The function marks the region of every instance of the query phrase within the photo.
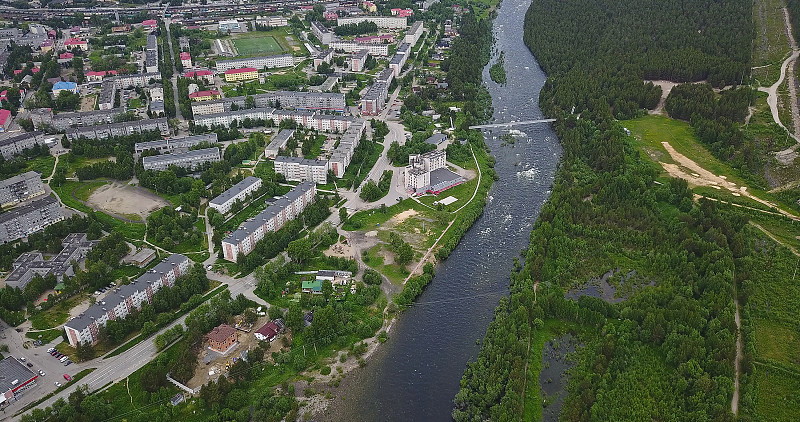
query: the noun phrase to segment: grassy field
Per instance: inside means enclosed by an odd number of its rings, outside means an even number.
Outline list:
[[[762,319],[755,320],[756,346],[756,352],[760,358],[774,360],[792,366],[800,371],[800,333],[798,333],[796,328],[785,323]]]
[[[268,35],[276,31],[270,31],[270,33],[257,32],[253,33],[249,33],[245,36],[238,36],[232,40],[240,56],[275,55],[288,50],[288,46],[284,46],[277,40],[281,37],[286,37],[285,30],[283,36],[278,33],[272,35]]]
[[[760,86],[769,86],[778,80],[780,70],[780,64],[790,51],[789,41],[785,30],[784,17],[781,7],[783,6],[783,0],[754,0],[753,5],[753,19],[755,26],[755,35],[753,43],[753,67],[752,74]]]
[[[758,392],[755,405],[756,412],[760,421],[783,422],[797,421],[797,417],[800,413],[800,398],[797,393],[800,389],[800,378],[789,373],[763,364],[755,364],[755,384]]]
[[[63,330],[56,328],[42,331],[30,331],[25,334],[26,337],[35,340],[42,340],[43,343],[48,343],[53,340],[62,336]]]
[[[35,171],[41,173],[43,178],[49,177],[52,172],[55,165],[55,157],[47,155],[49,156],[35,158],[31,160],[29,160],[27,166],[24,170],[19,172],[20,174],[29,171]]]
[[[79,294],[58,303],[51,308],[42,312],[38,313],[30,318],[33,328],[37,330],[45,330],[57,327],[65,323],[69,318],[69,311],[74,307],[86,299],[86,294]]]
[[[114,229],[118,231],[125,237],[130,240],[135,241],[143,239],[146,227],[144,224],[124,222],[102,212],[95,212],[89,207],[81,202],[90,196],[93,191],[108,182],[104,181],[78,182],[72,181],[67,181],[61,187],[52,187],[66,206],[88,213],[93,212],[100,222],[109,230]]]

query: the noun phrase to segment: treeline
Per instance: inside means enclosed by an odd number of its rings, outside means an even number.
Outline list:
[[[744,123],[749,107],[755,100],[755,91],[748,87],[723,90],[718,96],[707,83],[701,84],[685,84],[674,86],[666,100],[665,108],[671,117],[689,121],[700,141],[705,144],[716,157],[736,168],[748,170],[752,174],[759,174],[766,158],[761,154],[757,139],[741,130],[739,124]]]
[[[376,23],[368,21],[364,21],[357,24],[349,24],[336,26],[334,29],[334,34],[341,36],[353,36],[365,34],[376,33],[378,32],[378,27]]]
[[[385,170],[381,176],[378,183],[370,179],[361,189],[359,196],[362,200],[369,202],[374,202],[382,198],[387,195],[391,187],[391,183],[393,172],[392,170]]]
[[[6,159],[2,156],[0,156],[0,178],[7,178],[23,172],[27,167],[29,160],[40,157],[46,157],[50,155],[50,152],[48,147],[42,144],[36,144],[31,147],[23,150],[22,154],[17,155],[10,159]]]
[[[476,361],[470,363],[455,399],[455,421],[520,420],[525,406],[540,406],[541,398],[531,396],[531,375],[525,380],[525,368],[542,350],[528,350],[527,343],[544,328],[544,320],[556,319],[583,326],[575,367],[571,370],[568,391],[559,419],[567,421],[651,419],[655,413],[677,420],[732,420],[730,406],[733,387],[736,328],[733,319],[733,259],[743,254],[745,218],[718,208],[716,202],[702,201],[696,206],[685,180],[654,184],[658,171],[640,156],[615,118],[635,116],[656,104],[661,90],[642,81],[648,78],[695,80],[707,78],[714,87],[738,83],[748,75],[751,28],[751,5],[744,2],[609,2],[545,0],[533,3],[525,17],[525,41],[549,76],[539,100],[544,113],[558,119],[554,126],[565,151],[550,196],[533,228],[524,263],[512,273],[509,298],[501,300]],[[640,278],[655,285],[635,290],[631,297],[616,306],[584,296],[576,301],[564,297],[564,291],[583,284],[593,275],[622,266],[634,269]],[[738,107],[722,108],[716,103],[712,113],[735,117]],[[675,96],[672,106],[684,113],[693,107],[680,103]]]
[[[130,152],[118,149],[115,157],[116,161],[103,161],[92,164],[88,166],[81,167],[75,170],[75,174],[80,181],[89,180],[104,177],[112,178],[118,180],[128,180],[134,175],[135,161],[133,156]]]
[[[176,245],[183,244],[198,245],[202,243],[203,235],[194,224],[197,220],[197,214],[180,213],[173,208],[168,206],[150,214],[147,218],[147,231],[148,239],[165,248],[171,249]]]

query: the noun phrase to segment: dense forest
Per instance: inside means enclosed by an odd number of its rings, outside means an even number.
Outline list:
[[[525,371],[543,350],[530,347],[533,338],[550,335],[543,321],[557,320],[571,327],[584,346],[576,352],[560,420],[572,421],[607,420],[651,420],[657,415],[666,420],[726,421],[735,419],[730,410],[733,390],[736,327],[734,323],[734,263],[746,255],[745,216],[707,201],[695,202],[684,180],[658,178],[660,171],[635,150],[616,118],[630,118],[657,104],[661,90],[644,80],[707,81],[713,86],[735,85],[749,76],[752,3],[739,0],[723,2],[543,0],[534,2],[525,17],[525,41],[549,76],[539,100],[544,113],[558,119],[554,126],[565,150],[549,202],[545,205],[532,232],[524,263],[517,266],[511,278],[510,297],[501,300],[476,360],[468,365],[455,400],[455,421],[517,420],[542,407],[537,375]],[[667,107],[683,118],[715,123],[722,117],[734,121],[740,118],[739,97],[749,93],[736,90],[723,100],[708,94],[710,86],[680,88]],[[615,305],[587,296],[571,301],[564,292],[614,268],[635,272],[639,285],[626,300]],[[691,94],[704,101],[684,101]]]

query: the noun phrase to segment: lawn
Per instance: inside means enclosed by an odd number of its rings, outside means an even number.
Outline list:
[[[380,244],[368,249],[367,256],[363,257],[364,263],[366,264],[388,278],[392,283],[398,286],[402,286],[409,273],[408,271],[395,264],[385,264],[384,259],[379,253],[382,249],[386,249],[388,251],[387,245]]]
[[[51,329],[42,331],[29,331],[24,335],[28,338],[35,340],[42,340],[43,344],[48,343],[57,338],[61,337],[64,331],[60,329],[55,328]]]
[[[79,294],[62,301],[47,310],[40,312],[30,318],[33,328],[37,330],[45,330],[58,327],[66,322],[69,318],[69,311],[87,298],[85,294]]]
[[[795,368],[800,370],[800,333],[797,332],[796,328],[784,323],[763,319],[755,319],[756,354],[761,358],[773,360]]]
[[[249,37],[233,39],[233,43],[238,51],[240,56],[273,55],[282,53],[284,50],[278,43],[273,36],[260,36],[258,37]]]
[[[134,99],[129,100],[128,107],[130,108],[137,109],[142,107],[142,100],[138,98],[134,98]]]
[[[797,393],[800,389],[800,377],[783,370],[771,367],[766,364],[756,364],[754,369],[756,382],[756,399],[755,408],[758,418],[753,420],[780,422],[795,422],[800,414],[800,397]]]
[[[29,160],[26,168],[19,173],[30,171],[35,171],[40,173],[43,178],[49,177],[53,171],[55,164],[55,157],[49,155],[44,157],[39,157]]]

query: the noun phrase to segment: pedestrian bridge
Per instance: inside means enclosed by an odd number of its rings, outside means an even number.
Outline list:
[[[504,123],[500,123],[480,125],[470,126],[469,129],[479,129],[502,128],[506,128],[514,126],[521,125],[533,124],[555,122],[557,119],[541,119],[539,120],[515,121]]]

